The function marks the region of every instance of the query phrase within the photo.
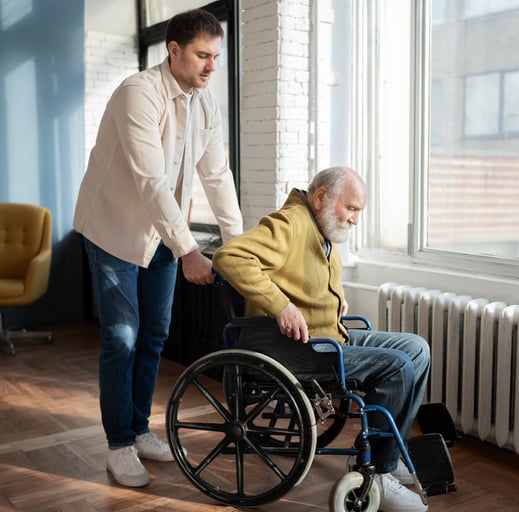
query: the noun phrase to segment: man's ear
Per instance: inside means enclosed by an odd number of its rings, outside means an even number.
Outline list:
[[[168,52],[170,58],[175,58],[179,55],[180,45],[175,41],[170,41],[167,46]]]
[[[318,188],[317,188],[313,195],[314,203],[314,207],[316,211],[320,211],[322,209],[325,199],[325,195],[327,194],[328,190],[326,187],[322,186]]]

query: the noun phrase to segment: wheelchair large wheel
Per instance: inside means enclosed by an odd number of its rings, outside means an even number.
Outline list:
[[[357,472],[350,472],[345,474],[342,478],[337,481],[331,490],[329,498],[329,508],[331,512],[377,512],[380,502],[380,492],[377,483],[373,482],[365,500],[359,501],[361,494],[361,489],[364,479],[363,475]]]
[[[278,499],[304,478],[312,463],[316,442],[315,417],[308,398],[296,378],[286,368],[270,357],[247,350],[232,349],[208,354],[188,367],[179,378],[172,392],[167,408],[166,419],[168,440],[181,471],[203,493],[224,504],[253,507]],[[285,421],[278,419],[273,427],[266,418],[280,399],[290,413]]]

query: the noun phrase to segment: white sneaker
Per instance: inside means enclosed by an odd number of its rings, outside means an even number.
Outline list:
[[[424,512],[428,510],[428,506],[423,504],[420,496],[407,488],[402,486],[398,480],[389,473],[383,474],[376,474],[375,479],[380,491],[380,510],[384,512]]]
[[[149,473],[138,458],[137,453],[134,446],[127,446],[113,450],[109,450],[107,461],[107,467],[119,484],[130,487],[140,487],[148,485],[150,481]]]
[[[149,432],[137,436],[135,446],[140,457],[152,460],[168,462],[175,460],[170,449],[169,444],[159,439],[156,434]]]
[[[398,463],[397,468],[390,473],[403,485],[411,485],[415,483],[407,467],[401,459],[398,459]],[[347,471],[352,471],[356,463],[356,456],[349,456],[347,464]]]
[[[411,485],[414,483],[413,478],[407,467],[401,459],[399,458],[397,468],[391,472],[392,476],[396,478],[403,485]]]

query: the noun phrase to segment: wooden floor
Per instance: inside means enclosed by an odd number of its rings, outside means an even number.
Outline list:
[[[151,485],[140,489],[129,489],[117,485],[106,470],[105,462],[107,448],[100,422],[97,385],[97,361],[99,341],[97,328],[89,323],[54,328],[54,343],[50,345],[38,342],[17,341],[17,355],[0,354],[0,511],[63,512],[122,511],[226,512],[238,509],[218,504],[191,487],[174,463],[144,462],[152,475]],[[519,511],[519,455],[475,439],[466,437],[451,450],[458,491],[451,494],[429,497],[429,510],[436,512],[506,512]],[[330,487],[344,473],[344,456],[316,456],[308,474],[300,486],[294,488],[280,500],[254,510],[277,512],[288,510],[299,512],[328,510],[327,503]],[[162,363],[151,418],[151,429],[165,439],[164,419],[166,406],[172,386],[183,367],[166,358]]]

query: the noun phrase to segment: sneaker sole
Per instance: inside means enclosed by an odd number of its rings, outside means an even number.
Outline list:
[[[148,454],[143,453],[138,450],[137,450],[139,458],[156,461],[163,462],[172,462],[175,460],[172,454],[164,454],[160,455]]]
[[[123,475],[116,475],[109,466],[106,470],[111,474],[118,484],[127,487],[143,487],[149,485],[150,479],[148,472],[144,475],[139,476]]]

